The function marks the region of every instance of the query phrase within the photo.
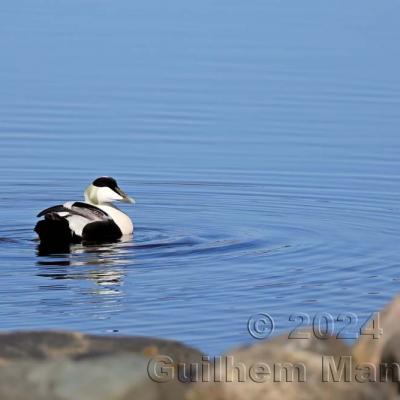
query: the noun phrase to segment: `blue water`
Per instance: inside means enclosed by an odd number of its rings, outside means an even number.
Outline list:
[[[400,54],[398,50],[400,2],[393,0],[377,3],[371,0],[282,2],[277,0],[188,2],[183,0],[134,2],[126,0],[4,1],[0,3],[0,254],[1,269],[0,312],[1,330],[52,328],[116,335],[148,335],[179,340],[213,354],[253,340],[246,327],[250,315],[268,312],[275,321],[274,335],[296,326],[290,315],[326,313],[354,313],[361,323],[400,291],[400,258],[398,241],[400,232]],[[100,175],[114,175],[122,188],[137,199],[136,207],[122,206],[135,220],[135,238],[115,244],[96,247],[73,246],[71,253],[39,257],[33,227],[41,209],[70,200],[80,200],[87,184]]]

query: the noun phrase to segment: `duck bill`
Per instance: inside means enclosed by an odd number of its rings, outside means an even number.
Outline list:
[[[128,203],[132,204],[135,204],[135,199],[131,197],[128,196],[123,190],[116,186],[115,191],[123,198],[119,200],[122,202]]]

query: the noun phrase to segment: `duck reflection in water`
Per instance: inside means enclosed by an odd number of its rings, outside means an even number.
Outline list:
[[[37,264],[40,268],[38,276],[61,280],[65,279],[82,280],[90,280],[95,281],[97,285],[107,288],[106,292],[113,287],[115,289],[122,284],[125,273],[124,266],[133,262],[127,255],[132,244],[132,238],[127,238],[111,243],[93,244],[89,245],[75,244],[54,248],[50,248],[39,244],[37,248],[37,253],[38,259]],[[100,294],[105,294],[103,289]]]

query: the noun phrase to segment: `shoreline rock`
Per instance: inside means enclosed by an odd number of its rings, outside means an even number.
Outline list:
[[[335,337],[316,338],[311,332],[308,339],[289,339],[288,335],[283,335],[247,346],[233,349],[214,359],[204,356],[200,351],[175,341],[146,337],[115,337],[90,335],[74,332],[41,331],[0,333],[0,400],[25,400],[28,396],[30,400],[247,400],[294,400],[341,399],[346,397],[353,400],[392,400],[399,398],[400,362],[400,296],[378,314],[378,320],[371,320],[367,329],[377,335],[364,335],[351,347]],[[384,374],[387,379],[371,379],[371,373],[374,369]]]
[[[198,351],[175,341],[144,337],[113,337],[90,335],[72,332],[33,331],[33,332],[0,333],[0,400],[26,400],[28,394],[30,400],[129,400],[133,399],[154,400],[176,400],[183,399],[187,384],[175,378],[162,385],[151,379],[148,373],[148,366],[151,359],[160,355],[166,355],[177,363],[191,364],[201,362],[202,354]]]

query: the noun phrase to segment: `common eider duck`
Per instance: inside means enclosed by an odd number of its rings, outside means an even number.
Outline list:
[[[39,221],[36,225],[34,229],[39,236],[41,244],[52,245],[59,245],[71,243],[91,243],[108,242],[117,240],[125,235],[129,235],[133,233],[133,224],[129,216],[113,205],[113,201],[119,201],[127,203],[133,203],[136,201],[123,192],[119,187],[115,179],[103,176],[96,179],[87,187],[84,193],[85,201],[70,201],[63,204],[50,207],[40,212],[36,217],[44,217],[44,219]]]

